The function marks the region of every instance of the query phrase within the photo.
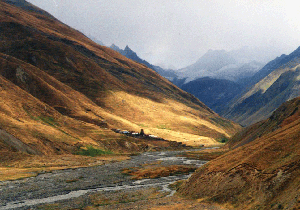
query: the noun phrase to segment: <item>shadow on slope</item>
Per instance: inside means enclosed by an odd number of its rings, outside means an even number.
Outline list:
[[[186,196],[199,199],[200,198],[215,202],[226,204],[230,207],[238,209],[298,209],[300,198],[300,155],[300,147],[299,143],[300,133],[300,119],[299,115],[300,97],[285,103],[276,110],[270,118],[247,128],[242,132],[234,136],[229,143],[229,147],[233,149],[224,155],[210,162],[197,170],[195,174],[179,189],[179,193]]]

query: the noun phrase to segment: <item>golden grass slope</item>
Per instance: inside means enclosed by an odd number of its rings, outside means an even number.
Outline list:
[[[222,203],[237,209],[299,209],[300,195],[300,121],[299,113],[300,98],[297,98],[282,105],[269,119],[251,126],[241,133],[236,135],[229,144],[230,148],[235,148],[200,168],[196,172],[182,187],[179,191],[183,195],[195,198],[200,198],[214,202]]]
[[[96,44],[79,32],[49,16],[24,10],[1,1],[0,7],[0,128],[31,148],[35,154],[54,155],[74,154],[81,146],[92,145],[99,148],[116,152],[134,152],[154,148],[166,148],[170,146],[165,142],[150,142],[125,136],[112,132],[109,128],[117,128],[138,131],[143,128],[148,133],[172,140],[195,145],[203,144],[210,145],[217,143],[216,139],[233,135],[241,127],[220,117],[193,96],[181,90],[152,70],[121,55],[113,50]],[[12,143],[8,144],[0,138],[0,149],[3,162],[13,152],[21,152]]]

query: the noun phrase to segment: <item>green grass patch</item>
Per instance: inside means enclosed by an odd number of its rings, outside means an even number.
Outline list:
[[[36,121],[41,121],[53,127],[55,127],[59,126],[59,125],[53,117],[47,116],[36,116],[32,115],[30,111],[25,107],[23,107],[24,110],[30,118]]]
[[[229,139],[226,137],[221,137],[221,138],[217,140],[221,143],[227,143]]]
[[[147,128],[148,126],[144,124],[136,124],[141,127]]]
[[[25,107],[23,105],[23,108],[27,115],[32,119],[36,121],[38,121],[38,118],[32,115],[30,111]]]
[[[161,129],[172,130],[169,128],[165,125],[158,125],[157,128],[159,129]]]
[[[92,157],[104,155],[108,155],[113,154],[113,152],[108,150],[107,151],[95,148],[92,146],[87,146],[87,149],[82,149],[76,153],[79,155],[90,156]]]
[[[45,116],[39,116],[38,119],[39,119],[43,122],[54,127],[58,126],[58,124],[53,117]]]

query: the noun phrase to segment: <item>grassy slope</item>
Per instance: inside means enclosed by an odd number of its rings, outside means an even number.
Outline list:
[[[269,74],[254,85],[246,92],[241,96],[235,99],[235,100],[231,106],[223,115],[243,125],[247,126],[265,119],[269,117],[280,105],[286,101],[299,96],[299,74],[300,70],[299,65],[300,61],[299,56],[283,64],[279,67],[275,69]],[[297,49],[295,52],[299,50]]]
[[[216,143],[215,139],[225,136],[229,137],[239,129],[237,125],[221,118],[193,96],[181,90],[152,70],[125,57],[110,49],[96,44],[77,31],[48,16],[39,13],[29,12],[0,1],[0,99],[0,125],[2,129],[11,134],[34,150],[32,153],[49,155],[58,154],[72,154],[79,146],[90,145],[119,152],[130,152],[143,150],[148,143],[152,147],[163,146],[168,147],[167,142],[160,145],[128,138],[112,132],[105,127],[118,128],[139,131],[142,127],[147,132],[172,140],[182,141],[182,135],[187,139],[191,139],[193,144],[201,143],[212,144]],[[4,161],[8,156],[18,158],[12,152],[20,152],[13,144],[8,144],[2,140],[0,144],[1,157]]]
[[[239,209],[298,209],[300,200],[300,164],[300,147],[299,142],[300,132],[300,114],[299,110],[300,104],[300,97],[282,105],[270,118],[266,120],[251,126],[243,132],[235,136],[229,144],[230,148],[236,148],[216,159],[198,170],[183,186],[179,191],[184,195],[196,198],[202,198],[221,203],[226,203],[230,206]]]

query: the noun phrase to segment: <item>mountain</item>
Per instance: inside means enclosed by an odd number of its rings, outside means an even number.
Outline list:
[[[71,28],[39,9],[25,1],[0,1],[0,8],[0,131],[6,135],[0,135],[0,154],[1,164],[27,155],[44,155],[75,154],[81,148],[92,146],[104,150],[110,150],[118,153],[151,150],[170,147],[172,142],[168,141],[149,141],[126,136],[114,132],[110,129],[119,129],[139,132],[142,128],[146,134],[152,134],[173,141],[216,143],[216,139],[225,136],[229,137],[239,130],[239,126],[232,122],[222,118],[193,96],[180,89],[151,69],[126,57],[111,49],[97,44],[78,31]]]
[[[178,77],[172,78],[171,82],[184,90],[194,95],[212,109],[218,113],[222,113],[225,106],[236,97],[248,86],[250,78],[262,67],[262,63],[250,59],[253,52],[248,48],[243,48],[236,51],[232,51],[228,52],[224,50],[210,50],[205,54],[194,64],[182,69],[177,72]]]
[[[275,109],[279,107],[284,102],[300,95],[300,88],[299,76],[300,70],[299,66],[300,62],[300,47],[289,55],[283,55],[275,59],[267,64],[248,81],[248,88],[232,101],[221,113],[224,116],[244,125],[249,125],[269,117]]]
[[[200,78],[187,83],[180,86],[181,88],[182,89],[194,95],[195,96],[209,107],[218,113],[221,112],[225,105],[226,104],[234,98],[240,91],[242,87],[238,84],[229,80],[219,79],[215,79],[207,77],[203,77],[205,78]]]
[[[228,146],[231,150],[200,168],[179,189],[180,194],[200,200],[217,202],[226,206],[231,209],[260,209],[264,210],[281,209],[300,209],[300,191],[300,143],[299,139],[300,133],[300,98],[298,97],[283,104],[267,119],[248,127],[244,130],[233,137],[229,142]]]
[[[55,19],[52,15],[45,11],[28,2],[25,0],[2,0],[2,1],[18,7],[29,12],[33,12],[38,13],[44,16],[47,16],[48,18]]]
[[[228,52],[224,50],[210,50],[199,59],[193,64],[185,68],[179,70],[178,75],[179,79],[187,78],[186,79],[185,83],[187,83],[201,77],[209,77],[217,79],[225,79],[237,82],[241,79],[252,76],[254,74],[263,66],[263,63],[252,60],[247,56],[247,52],[244,48],[237,51],[232,51]]]
[[[196,79],[196,78],[209,76],[211,77],[220,69],[226,66],[236,63],[235,59],[228,54],[225,50],[210,50],[205,54],[193,64],[185,68],[179,70],[178,74],[180,79],[181,78],[187,78],[187,82],[191,81]]]
[[[126,57],[139,63],[143,64],[148,67],[159,73],[162,76],[170,80],[177,76],[175,71],[173,70],[168,69],[168,70],[162,68],[151,64],[145,60],[141,59],[134,51],[130,49],[128,45],[126,46],[124,50],[121,49],[117,46],[113,44],[112,44],[110,48],[120,53]]]
[[[258,70],[262,68],[262,63],[260,63],[256,61],[251,61],[249,62],[244,64],[236,65],[229,65],[222,68],[218,70],[218,73],[214,77],[218,79],[224,79],[228,80],[233,81],[240,84],[245,86],[246,85],[244,81],[252,77]]]
[[[101,41],[95,37],[91,35],[88,35],[88,39],[89,38],[96,43],[100,45],[105,46],[105,44]]]

